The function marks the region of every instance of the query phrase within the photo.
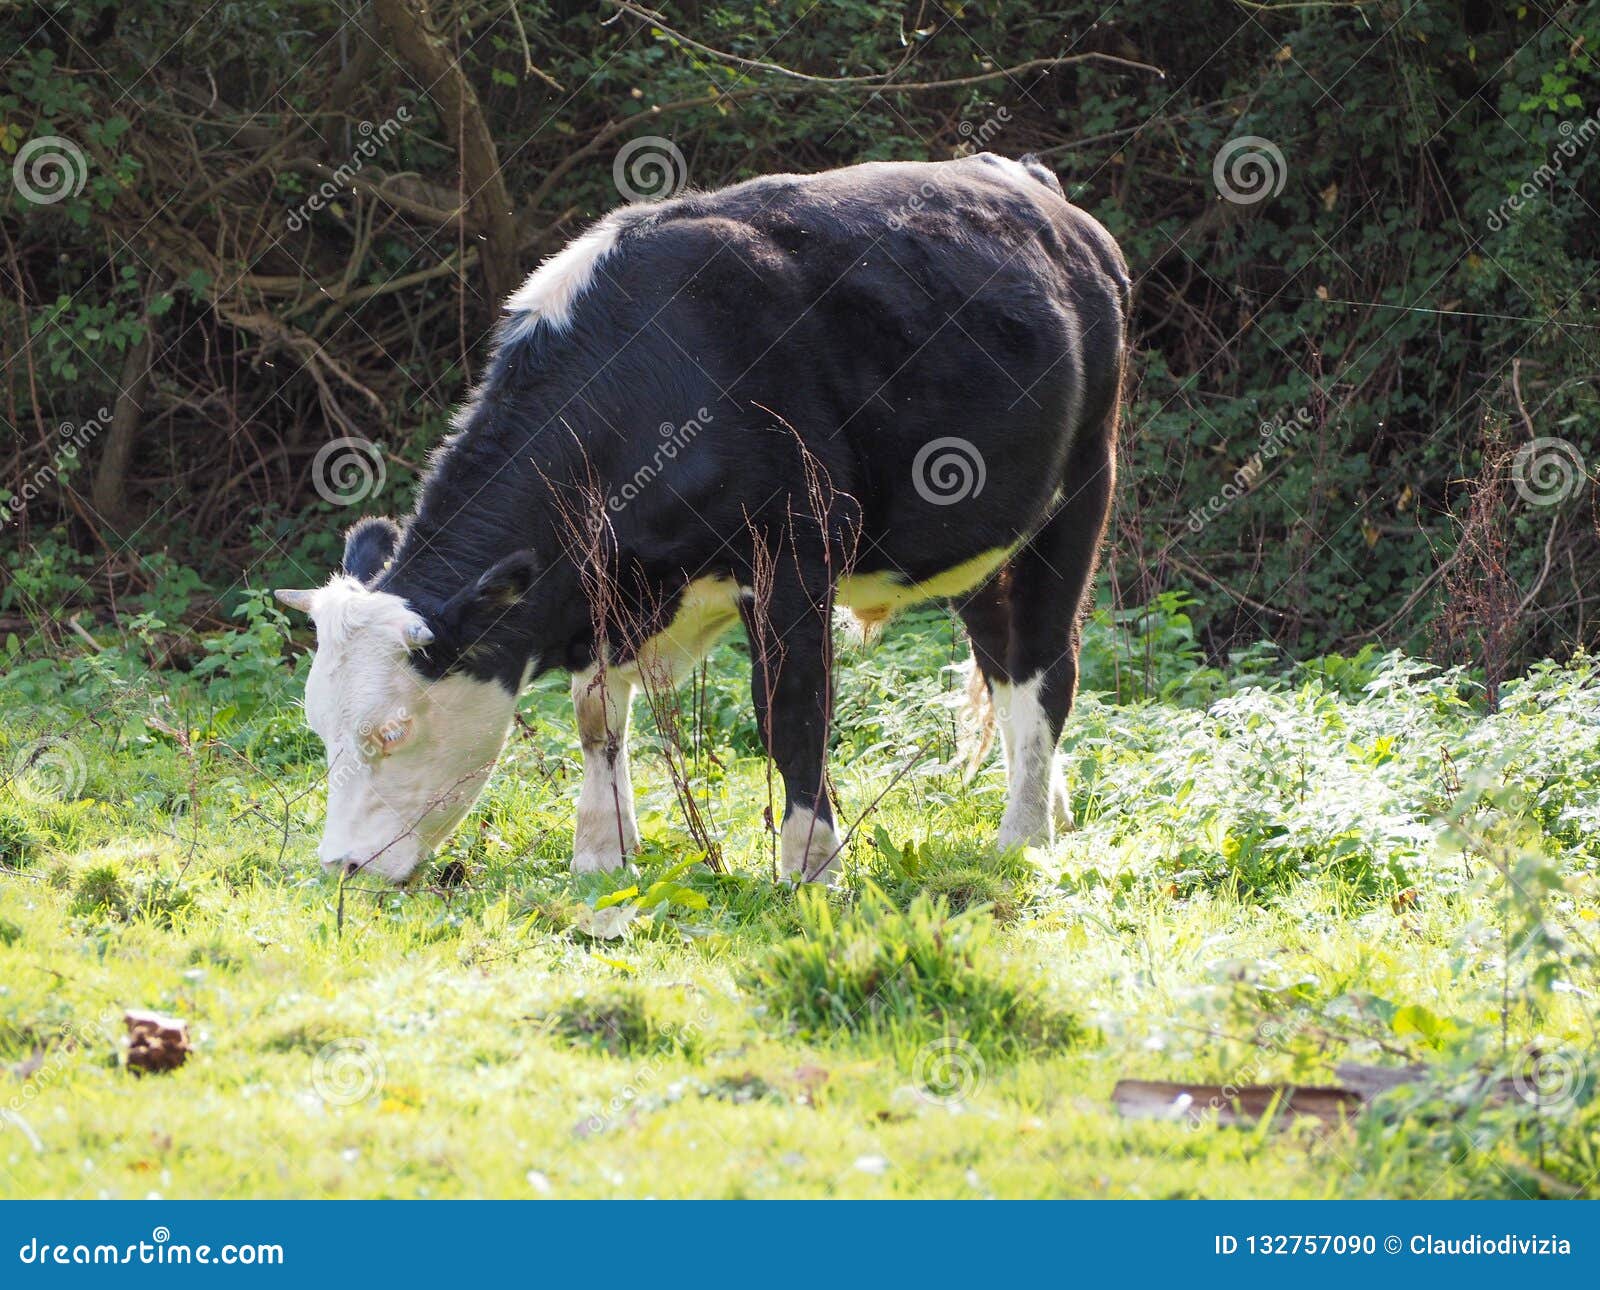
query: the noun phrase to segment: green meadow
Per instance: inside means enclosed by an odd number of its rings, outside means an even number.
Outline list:
[[[1377,652],[1296,662],[1265,646],[1206,667],[1180,600],[1090,625],[1081,694],[1060,751],[1078,823],[1046,849],[996,853],[1004,774],[996,752],[972,769],[960,630],[939,610],[904,616],[874,645],[841,645],[833,774],[850,845],[837,887],[797,891],[774,881],[768,771],[750,714],[743,646],[720,645],[685,701],[675,781],[646,704],[635,707],[634,774],[645,851],[627,872],[575,877],[566,869],[580,764],[563,680],[535,685],[488,791],[447,850],[406,890],[324,876],[314,856],[323,802],[321,749],[296,707],[308,657],[275,609],[259,597],[245,603],[238,630],[204,638],[179,671],[151,669],[156,637],[85,641],[45,653],[11,638],[0,701],[0,1194],[7,1196],[1561,1197],[1591,1194],[1600,1166],[1595,1020],[1600,790],[1600,681],[1589,657],[1538,667],[1504,687],[1493,712],[1472,675]],[[1229,1100],[1239,1088],[1338,1085],[1348,1064],[1398,1070],[1397,1085],[1339,1124],[1276,1109],[1238,1122]],[[143,1075],[128,1062],[123,1011],[151,1008],[185,1021],[193,1049],[180,1069]],[[1112,1094],[1124,1078],[1223,1085],[1224,1098],[1148,1119],[1121,1115]],[[711,856],[685,825],[684,790],[710,825]]]

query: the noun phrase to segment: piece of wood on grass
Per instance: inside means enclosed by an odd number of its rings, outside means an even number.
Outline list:
[[[1354,1062],[1342,1062],[1335,1067],[1335,1074],[1343,1085],[1358,1093],[1365,1101],[1372,1101],[1382,1094],[1406,1085],[1426,1082],[1430,1076],[1429,1068],[1421,1064],[1393,1067],[1372,1066]],[[1494,1101],[1520,1100],[1534,1102],[1538,1101],[1514,1079],[1492,1079],[1487,1076],[1468,1073],[1459,1077],[1458,1086],[1463,1089],[1473,1089],[1476,1096],[1485,1096]]]
[[[1349,1088],[1365,1101],[1370,1101],[1395,1088],[1425,1079],[1428,1068],[1419,1064],[1391,1067],[1375,1066],[1354,1062],[1343,1062],[1335,1066],[1334,1071],[1343,1086]]]
[[[128,1033],[127,1066],[138,1073],[169,1071],[182,1065],[191,1050],[186,1021],[145,1010],[126,1010],[125,1017]]]
[[[1330,1125],[1340,1125],[1358,1114],[1363,1098],[1353,1090],[1337,1087],[1301,1087],[1290,1085],[1257,1085],[1233,1086],[1125,1079],[1116,1084],[1111,1100],[1119,1113],[1126,1118],[1160,1119],[1196,1123],[1212,1117],[1222,1125],[1254,1124],[1271,1114],[1276,1122],[1285,1124],[1303,1116]]]

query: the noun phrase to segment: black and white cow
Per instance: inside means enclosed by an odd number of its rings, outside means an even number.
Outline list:
[[[751,638],[757,722],[785,785],[781,871],[804,880],[828,876],[840,849],[825,779],[833,606],[874,622],[919,601],[946,599],[961,613],[997,714],[1009,779],[1000,845],[1043,842],[1065,801],[1054,767],[1056,745],[1075,692],[1079,623],[1111,500],[1130,282],[1117,244],[1041,164],[984,154],[942,163],[866,164],[814,175],[779,175],[610,213],[545,262],[506,303],[492,362],[433,462],[415,511],[404,524],[367,519],[348,532],[342,572],[320,589],[277,594],[314,618],[318,645],[304,700],[309,721],[328,748],[330,786],[320,858],[327,867],[405,880],[466,815],[498,757],[522,686],[551,668],[569,671],[586,771],[576,810],[575,870],[613,870],[637,844],[625,746],[631,698],[640,684],[682,678],[720,635],[740,621]]]

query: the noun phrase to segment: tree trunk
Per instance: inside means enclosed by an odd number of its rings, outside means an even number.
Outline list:
[[[126,477],[136,444],[144,406],[151,381],[156,319],[147,312],[143,315],[143,335],[127,349],[118,382],[118,392],[114,403],[111,421],[92,481],[91,500],[94,510],[102,521],[119,530],[133,522],[133,509],[126,492]],[[147,304],[159,287],[153,282]]]
[[[416,75],[440,113],[451,138],[456,141],[467,207],[485,237],[479,255],[492,313],[518,284],[517,223],[498,158],[498,152],[475,90],[446,42],[430,25],[424,0],[374,0],[374,8],[399,57]]]

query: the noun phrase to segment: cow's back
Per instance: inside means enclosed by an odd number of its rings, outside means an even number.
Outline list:
[[[1072,441],[1081,426],[1103,417],[1115,396],[1116,353],[1123,342],[1127,275],[1115,243],[1100,225],[1022,164],[985,155],[945,163],[875,163],[809,176],[772,176],[631,213],[606,272],[628,297],[627,328],[670,334],[682,357],[754,415],[744,425],[719,427],[719,435],[766,436],[775,417],[802,436],[837,486],[862,506],[868,550],[917,575],[946,567],[965,547],[987,550],[1012,542],[1034,522],[1059,490]],[[931,441],[952,437],[969,444],[984,473],[982,505],[954,507],[918,485],[918,455]],[[736,492],[762,498],[784,481],[761,476],[766,451],[744,456],[725,444],[723,462],[737,471]]]

